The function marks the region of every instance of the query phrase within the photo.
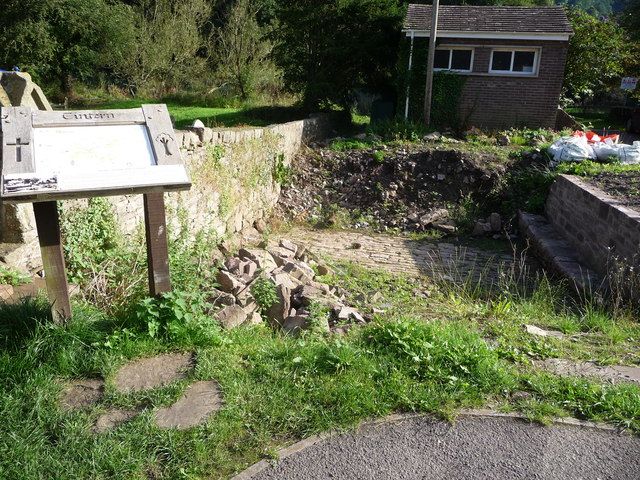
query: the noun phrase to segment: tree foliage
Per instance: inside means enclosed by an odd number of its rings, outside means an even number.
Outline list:
[[[127,7],[122,4],[109,4],[101,0],[5,0],[4,10],[0,18],[0,42],[4,45],[0,50],[0,62],[5,65],[19,65],[28,67],[35,75],[50,79],[57,79],[63,92],[68,94],[71,89],[71,78],[88,79],[101,64],[105,53],[119,49],[119,43],[122,39],[121,28],[128,23]]]
[[[638,63],[638,46],[631,41],[626,31],[620,26],[612,21],[605,19],[597,19],[580,10],[572,9],[567,12],[574,31],[570,40],[564,84],[565,95],[571,98],[580,98],[604,91],[619,84],[621,77],[625,76],[630,68]]]
[[[215,33],[213,59],[220,83],[219,87],[226,85],[231,85],[235,92],[244,100],[250,98],[265,87],[279,85],[280,74],[271,59],[273,44],[267,37],[271,28],[270,23],[263,15],[264,3],[251,0],[233,0],[229,5],[221,26]],[[259,24],[262,17],[264,24]]]
[[[274,37],[278,43],[274,51],[276,61],[283,71],[286,85],[291,89],[302,94],[304,104],[308,109],[333,103],[346,106],[350,89],[363,84],[382,89],[390,85],[391,77],[390,66],[394,65],[397,46],[400,36],[399,29],[403,11],[397,0],[334,0],[323,2],[308,0],[283,0],[278,3],[276,13],[278,24]]]

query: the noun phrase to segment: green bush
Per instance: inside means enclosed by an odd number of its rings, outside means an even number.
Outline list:
[[[163,339],[170,343],[176,343],[182,345],[209,345],[219,343],[220,326],[211,315],[212,308],[202,293],[188,293],[181,291],[165,292],[158,298],[147,298],[137,303],[134,308],[135,328],[153,338]]]
[[[60,211],[61,228],[63,247],[69,280],[74,283],[79,283],[89,278],[95,270],[94,266],[106,260],[109,256],[109,252],[117,247],[118,233],[112,204],[106,198],[90,198],[86,207],[76,206]]]

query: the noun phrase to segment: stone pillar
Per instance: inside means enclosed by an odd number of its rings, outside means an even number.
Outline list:
[[[31,204],[0,204],[0,261],[24,271],[32,271],[41,268],[42,264],[33,211]],[[0,107],[17,106],[24,106],[42,110],[53,110],[39,86],[33,83],[29,74],[22,72],[0,72]]]

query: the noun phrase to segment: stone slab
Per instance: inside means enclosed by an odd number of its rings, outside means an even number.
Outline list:
[[[209,416],[221,408],[223,402],[222,397],[217,384],[215,381],[199,381],[190,385],[186,390],[182,398],[169,407],[160,409],[156,413],[156,422],[159,427],[164,428],[169,428],[186,429],[204,423]]]
[[[139,409],[115,409],[107,412],[99,416],[94,425],[91,431],[94,433],[104,433],[113,429],[119,425],[128,421],[136,417],[140,411]]]
[[[104,392],[104,379],[81,379],[73,382],[65,388],[59,402],[60,408],[64,410],[77,410],[89,407],[97,402],[101,399]]]
[[[187,354],[175,353],[148,358],[144,358],[137,360],[122,367],[115,376],[114,381],[117,390],[124,392],[136,392],[159,387],[170,383],[176,380],[184,378],[192,368],[194,359],[192,354]]]

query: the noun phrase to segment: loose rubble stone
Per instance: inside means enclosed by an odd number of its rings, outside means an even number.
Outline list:
[[[476,236],[480,235],[484,235],[488,233],[491,233],[492,229],[490,224],[486,222],[482,221],[477,221],[474,226],[474,228],[471,234],[472,235]]]
[[[295,256],[295,253],[290,250],[283,247],[272,247],[268,250],[275,262],[278,267],[282,266]]]
[[[242,263],[243,263],[241,259],[237,257],[226,257],[223,263],[225,267],[231,274],[235,275],[239,275],[241,272]]]
[[[277,266],[270,253],[264,250],[254,249],[240,249],[239,252],[240,258],[244,258],[249,259],[255,262],[259,268],[265,271],[270,271],[278,267]]]
[[[236,301],[235,297],[232,294],[220,291],[216,291],[208,298],[208,302],[215,306],[223,306],[234,305]]]
[[[292,290],[301,285],[301,282],[296,279],[292,278],[289,274],[285,273],[277,273],[271,277],[274,282],[277,286],[282,285]]]
[[[286,318],[283,322],[282,330],[286,333],[295,336],[299,336],[302,330],[306,330],[312,327],[324,332],[329,333],[330,331],[329,325],[326,319],[313,319],[306,315],[294,315]]]
[[[59,401],[60,408],[64,410],[77,410],[86,408],[96,403],[101,399],[104,392],[104,380],[100,379],[82,379],[74,382],[64,389],[62,396]]]
[[[114,381],[116,389],[123,392],[136,392],[150,389],[169,384],[174,381],[185,377],[193,366],[193,354],[184,354],[176,353],[174,354],[160,355],[155,357],[139,359],[122,367],[115,376]]]
[[[213,381],[199,381],[190,385],[186,390],[182,398],[169,407],[159,409],[156,414],[156,422],[159,427],[164,428],[169,428],[186,429],[204,423],[208,418],[212,414],[222,407],[222,396],[219,391],[217,383]]]
[[[322,265],[318,265],[317,270],[319,275],[325,276],[330,275],[328,276],[334,275],[334,271],[329,267],[321,264]]]
[[[223,328],[228,330],[236,327],[244,323],[247,318],[247,314],[240,305],[230,305],[222,309],[218,314],[218,320]]]
[[[489,223],[493,232],[498,232],[501,230],[502,224],[501,218],[499,214],[494,212],[490,215],[489,219]]]
[[[287,249],[293,253],[294,256],[298,248],[296,244],[286,239],[281,239],[279,243],[280,247]]]
[[[121,424],[133,419],[140,413],[140,409],[118,409],[109,411],[99,416],[91,430],[94,433],[104,433],[116,427]]]
[[[216,275],[216,283],[218,283],[222,291],[228,293],[233,293],[237,288],[241,286],[241,283],[232,275],[230,273],[220,269]]]
[[[264,219],[260,218],[254,222],[254,226],[259,233],[263,233],[267,232],[268,228],[268,227]]]
[[[272,325],[281,326],[284,320],[289,313],[291,307],[290,306],[291,290],[283,285],[279,285],[276,290],[278,301],[268,308],[265,313],[268,320]]]
[[[528,333],[533,335],[540,336],[558,338],[563,338],[566,336],[562,332],[556,331],[548,331],[532,325],[523,325]]]
[[[338,306],[334,308],[333,314],[338,322],[345,322],[354,321],[358,323],[365,323],[364,318],[354,309],[349,307],[343,306]]]
[[[287,262],[283,267],[283,271],[287,273],[292,277],[299,281],[303,284],[307,283],[313,279],[315,275],[312,269],[308,266],[303,263],[297,262],[298,263],[291,262]]]
[[[4,284],[0,284],[0,300],[6,300],[10,298],[13,294],[14,290],[12,285]]]

